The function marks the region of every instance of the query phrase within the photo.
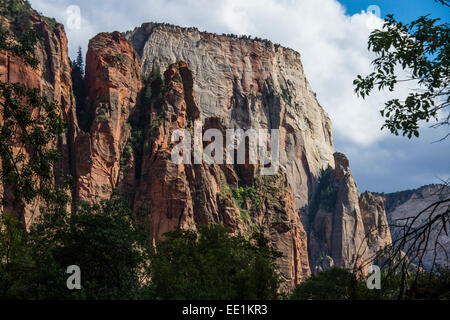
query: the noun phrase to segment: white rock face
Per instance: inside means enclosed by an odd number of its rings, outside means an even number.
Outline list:
[[[387,206],[387,214],[394,242],[402,228],[393,226],[395,225],[403,226],[404,222],[398,220],[416,216],[432,204],[440,200],[447,199],[450,197],[450,186],[432,185],[426,186],[410,192],[405,191],[397,194],[389,194],[385,195]],[[434,244],[437,240],[440,244],[436,253],[436,264],[444,266],[448,266],[449,262],[447,257],[450,253],[450,238],[442,227],[442,223],[440,220],[435,226],[431,233],[428,246],[423,259],[424,267],[428,269],[431,268],[435,254],[434,249]],[[443,212],[449,208],[447,206],[439,206],[436,211],[431,215],[431,209],[424,212],[414,225],[419,226],[427,219]],[[447,221],[447,231],[450,231],[450,226]]]
[[[332,133],[330,120],[317,101],[304,74],[299,53],[289,49],[277,46],[268,41],[257,41],[200,32],[196,29],[150,23],[146,23],[125,35],[142,58],[143,73],[148,73],[156,66],[162,71],[169,65],[178,61],[185,61],[191,66],[194,78],[194,94],[203,119],[214,116],[222,119],[225,126],[229,128],[257,129],[261,128],[280,129],[280,162],[286,169],[287,175],[295,197],[296,209],[304,208],[312,194],[316,178],[322,168],[329,166],[334,167]]]

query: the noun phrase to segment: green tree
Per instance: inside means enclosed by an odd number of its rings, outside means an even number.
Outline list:
[[[17,35],[21,35],[23,33],[28,31],[32,26],[30,19],[31,14],[32,15],[36,13],[31,7],[28,1],[10,0],[2,0],[0,10],[1,19],[3,20],[3,17],[7,18],[13,27],[14,31]]]
[[[147,107],[151,104],[153,104],[154,108],[160,108],[162,104],[163,100],[164,85],[163,80],[161,76],[160,69],[157,67],[153,68],[148,76],[144,76],[143,79],[144,84],[142,104]]]
[[[76,102],[76,113],[79,125],[82,130],[88,132],[90,128],[92,117],[86,109],[86,99],[87,91],[85,82],[84,63],[82,52],[82,48],[78,46],[77,56],[75,60],[71,61],[71,69],[72,87]]]
[[[65,132],[66,125],[61,116],[61,107],[56,103],[47,99],[37,88],[30,89],[19,83],[10,83],[8,74],[5,81],[0,81],[0,158],[1,162],[0,171],[0,183],[4,186],[3,194],[0,194],[0,200],[4,210],[10,214],[16,214],[18,219],[25,205],[38,198],[42,200],[49,206],[56,206],[63,208],[68,199],[64,189],[69,185],[65,183],[56,189],[53,167],[60,159],[60,154],[56,146],[57,138]],[[11,56],[21,59],[32,68],[37,68],[38,62],[34,56],[34,50],[39,38],[34,28],[24,32],[18,37],[0,25],[0,49],[4,50]]]
[[[332,267],[331,269],[323,271],[311,277],[297,286],[291,294],[290,298],[296,300],[392,300],[397,298],[401,285],[402,280],[400,274],[389,275],[382,270],[381,276],[381,289],[375,289],[371,290],[367,288],[365,277],[359,277],[349,270],[336,267]],[[442,296],[445,294],[444,283],[437,287],[432,287],[437,283],[426,284],[423,280],[417,288],[417,292],[422,292],[429,290]],[[413,283],[409,280],[407,284],[408,288]],[[408,294],[410,298],[413,298],[412,294]],[[436,280],[436,275],[432,277]]]
[[[427,273],[421,274],[417,280],[411,284],[410,288],[407,290],[406,294],[407,298],[412,299],[417,299],[450,300],[450,270],[447,266],[446,268],[438,268],[437,272]]]
[[[80,203],[73,213],[61,219],[56,219],[52,212],[43,215],[40,222],[34,225],[30,233],[30,244],[33,249],[33,257],[36,264],[36,278],[34,282],[39,299],[59,299],[63,297],[70,297],[92,299],[137,299],[141,294],[140,290],[148,279],[146,271],[150,244],[146,241],[148,237],[146,231],[133,223],[133,214],[128,204],[118,196],[114,196],[109,200],[103,200],[98,204]],[[82,276],[82,290],[73,293],[67,290],[65,280],[68,276],[63,273],[68,265],[77,265],[81,268]]]
[[[324,300],[349,300],[358,298],[358,288],[359,284],[356,275],[344,269],[334,267],[330,269],[322,272],[317,275],[313,275],[295,288],[291,296],[291,299],[309,300],[313,299]]]
[[[82,49],[80,45],[78,48],[77,55],[77,57],[75,61],[74,60],[74,65],[80,70],[82,78],[83,76],[84,78],[84,63],[82,53]]]
[[[231,236],[223,226],[213,224],[208,226],[198,226],[198,232],[182,230],[177,230],[167,234],[167,239],[157,244],[157,248],[152,255],[151,264],[152,291],[155,298],[163,299],[277,299],[280,280],[275,259],[281,255],[271,248],[267,239],[262,234],[255,234],[249,241],[240,236]]]
[[[380,90],[387,89],[392,92],[399,82],[411,82],[411,86],[416,84],[416,89],[409,93],[405,100],[393,99],[386,102],[384,108],[380,111],[385,120],[383,127],[388,129],[395,135],[401,133],[409,138],[413,136],[419,137],[419,125],[421,121],[436,120],[435,126],[446,126],[450,124],[450,116],[448,109],[450,102],[450,54],[449,27],[448,23],[438,24],[440,19],[433,19],[428,16],[422,16],[408,24],[397,21],[393,15],[388,15],[383,28],[372,32],[369,38],[368,47],[377,57],[372,63],[374,71],[366,77],[359,76],[354,80],[355,92],[363,98],[371,94],[374,88]],[[403,79],[398,79],[398,67],[409,75]],[[440,1],[444,6],[449,6],[449,1]]]
[[[25,206],[38,199],[50,210],[58,214],[64,213],[68,198],[65,190],[69,185],[69,180],[64,181],[61,185],[55,186],[54,166],[60,159],[60,154],[56,146],[57,139],[65,131],[65,124],[61,116],[61,107],[56,103],[49,100],[37,89],[28,88],[19,83],[11,83],[7,73],[5,81],[0,81],[0,183],[2,190],[0,197],[0,290],[27,291],[23,280],[27,273],[23,271],[30,266],[31,251],[27,243],[23,213]],[[38,68],[38,61],[35,57],[35,47],[40,45],[39,36],[28,19],[31,9],[27,3],[23,6],[21,1],[8,1],[2,11],[2,16],[7,18],[11,23],[11,29],[6,29],[0,22],[0,49],[5,52],[8,63],[12,57],[22,60],[24,64],[34,68]],[[26,17],[28,24],[22,24]]]
[[[3,212],[0,216],[0,225],[2,229],[0,232],[0,299],[13,297],[9,294],[13,292],[18,295],[27,296],[28,286],[25,278],[30,270],[30,258],[31,251],[27,244],[27,234],[23,231],[21,223],[15,215],[11,215]]]
[[[0,297],[22,299],[136,299],[145,297],[146,284],[149,280],[148,271],[149,244],[146,231],[133,223],[133,215],[129,205],[117,196],[109,200],[104,200],[97,204],[80,203],[71,215],[59,216],[52,212],[44,212],[36,223],[32,225],[30,232],[17,234],[22,238],[24,251],[20,253],[20,259],[16,259],[13,263],[0,265],[2,277],[0,277]],[[66,286],[66,268],[71,265],[78,265],[81,270],[81,290],[68,290]]]

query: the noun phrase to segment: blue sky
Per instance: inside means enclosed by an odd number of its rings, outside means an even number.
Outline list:
[[[394,14],[396,18],[403,22],[408,22],[417,18],[419,15],[430,14],[435,17],[438,17],[446,21],[449,21],[450,15],[450,10],[432,0],[354,0],[338,0],[345,8],[347,13],[350,15],[357,13],[371,5],[376,5],[380,7],[381,17],[384,17],[388,14]]]
[[[425,184],[434,183],[450,178],[450,138],[440,143],[432,143],[448,133],[448,128],[430,129],[424,126],[418,139],[409,140],[404,137],[396,137],[381,128],[383,121],[378,111],[385,101],[393,97],[404,98],[411,88],[406,85],[399,87],[395,93],[378,92],[365,101],[355,96],[352,82],[358,74],[365,75],[371,71],[370,63],[374,57],[367,49],[367,39],[373,29],[382,26],[383,20],[365,11],[371,4],[380,7],[381,18],[390,13],[406,23],[421,15],[429,13],[448,22],[450,18],[450,10],[432,0],[229,0],[76,0],[30,0],[32,6],[45,15],[54,17],[64,24],[69,41],[69,54],[73,58],[79,45],[86,51],[88,40],[100,32],[128,31],[148,21],[165,22],[182,26],[194,26],[201,30],[218,33],[246,34],[269,39],[300,52],[306,75],[320,103],[332,120],[335,149],[346,154],[360,191],[368,190],[389,192],[419,187]],[[71,28],[67,9],[74,3],[81,9],[81,24],[79,28]]]

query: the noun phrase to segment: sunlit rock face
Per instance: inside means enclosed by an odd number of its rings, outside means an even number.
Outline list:
[[[23,19],[28,19],[28,27],[32,27],[41,39],[36,43],[34,55],[38,62],[37,68],[33,68],[21,59],[3,50],[0,50],[0,78],[2,82],[20,83],[29,88],[38,88],[49,100],[61,104],[61,116],[68,124],[66,132],[55,141],[50,141],[49,145],[56,147],[61,151],[62,159],[54,166],[55,184],[59,184],[65,176],[74,174],[74,166],[72,160],[74,156],[73,142],[78,129],[77,120],[75,114],[75,102],[72,92],[71,67],[68,55],[68,44],[63,25],[56,23],[51,25],[48,19],[41,16],[21,0],[20,5],[28,9]],[[24,206],[15,204],[11,188],[0,184],[0,192],[7,202],[6,207],[1,209],[19,214],[24,228],[27,229],[34,219],[39,216],[39,207],[44,204],[39,198]],[[13,34],[23,31],[19,25],[9,21],[7,17],[0,16],[2,27],[9,29]],[[26,158],[30,151],[19,147],[21,143],[17,142],[17,147],[13,152],[17,153],[22,152]],[[0,115],[0,125],[2,120]]]
[[[195,77],[188,63],[178,62],[167,66],[163,76],[164,85],[160,87],[161,102],[146,99],[145,94],[149,87],[155,91],[154,87],[141,79],[140,62],[135,52],[119,33],[101,33],[91,40],[87,56],[86,71],[86,82],[88,89],[87,105],[91,118],[89,132],[81,132],[77,138],[76,195],[79,199],[88,200],[105,199],[115,190],[122,192],[131,203],[143,223],[148,224],[152,238],[156,241],[164,238],[164,234],[176,228],[195,229],[196,223],[220,222],[224,224],[233,233],[248,236],[258,230],[266,233],[276,249],[284,253],[279,262],[286,288],[291,288],[309,275],[309,269],[306,234],[295,209],[293,193],[286,177],[286,172],[283,168],[273,177],[260,177],[254,165],[241,165],[177,164],[172,161],[171,156],[175,143],[171,140],[173,132],[180,129],[193,130],[193,122],[200,119],[201,115],[194,89]],[[204,129],[213,128],[224,130],[223,121],[217,117],[204,118]],[[238,195],[236,191],[241,187],[247,190],[256,190],[255,199]],[[135,124],[140,122],[140,145],[135,147],[133,132],[137,131]]]
[[[321,169],[329,165],[334,167],[332,134],[330,120],[318,103],[305,76],[298,52],[273,44],[268,41],[258,41],[201,32],[194,28],[182,28],[174,26],[149,23],[125,34],[141,57],[143,73],[147,73],[154,68],[165,70],[169,64],[182,60],[186,62],[192,70],[194,81],[193,90],[202,119],[217,117],[223,120],[224,126],[228,128],[280,129],[281,163],[286,170],[288,179],[294,194],[296,209],[303,208],[308,202],[312,192],[314,181]]]
[[[92,198],[104,199],[109,197],[114,189],[118,186],[120,178],[120,159],[131,133],[130,127],[127,123],[135,107],[141,87],[140,59],[126,39],[118,32],[113,33],[102,33],[90,40],[86,60],[86,78],[87,96],[86,105],[89,127],[87,132],[80,131],[76,141],[76,147],[77,151],[75,155],[76,171],[76,178],[75,193],[77,198],[85,200]]]

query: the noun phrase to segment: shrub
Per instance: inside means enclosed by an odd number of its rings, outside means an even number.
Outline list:
[[[214,224],[207,226],[198,226],[198,235],[195,231],[177,230],[167,234],[167,239],[157,244],[157,248],[152,255],[151,264],[152,291],[156,298],[161,299],[273,299],[279,297],[278,292],[280,280],[275,259],[281,255],[269,246],[269,241],[261,234],[254,234],[250,241],[238,236],[232,237],[223,226]]]
[[[313,275],[302,283],[296,286],[291,296],[291,299],[298,300],[309,300],[313,299],[326,300],[341,300],[358,299],[358,289],[361,285],[354,274],[344,269],[334,267],[330,269],[322,272],[317,275]]]
[[[106,122],[110,119],[109,118],[107,115],[103,114],[100,114],[102,115],[97,116],[97,120],[100,122]]]

